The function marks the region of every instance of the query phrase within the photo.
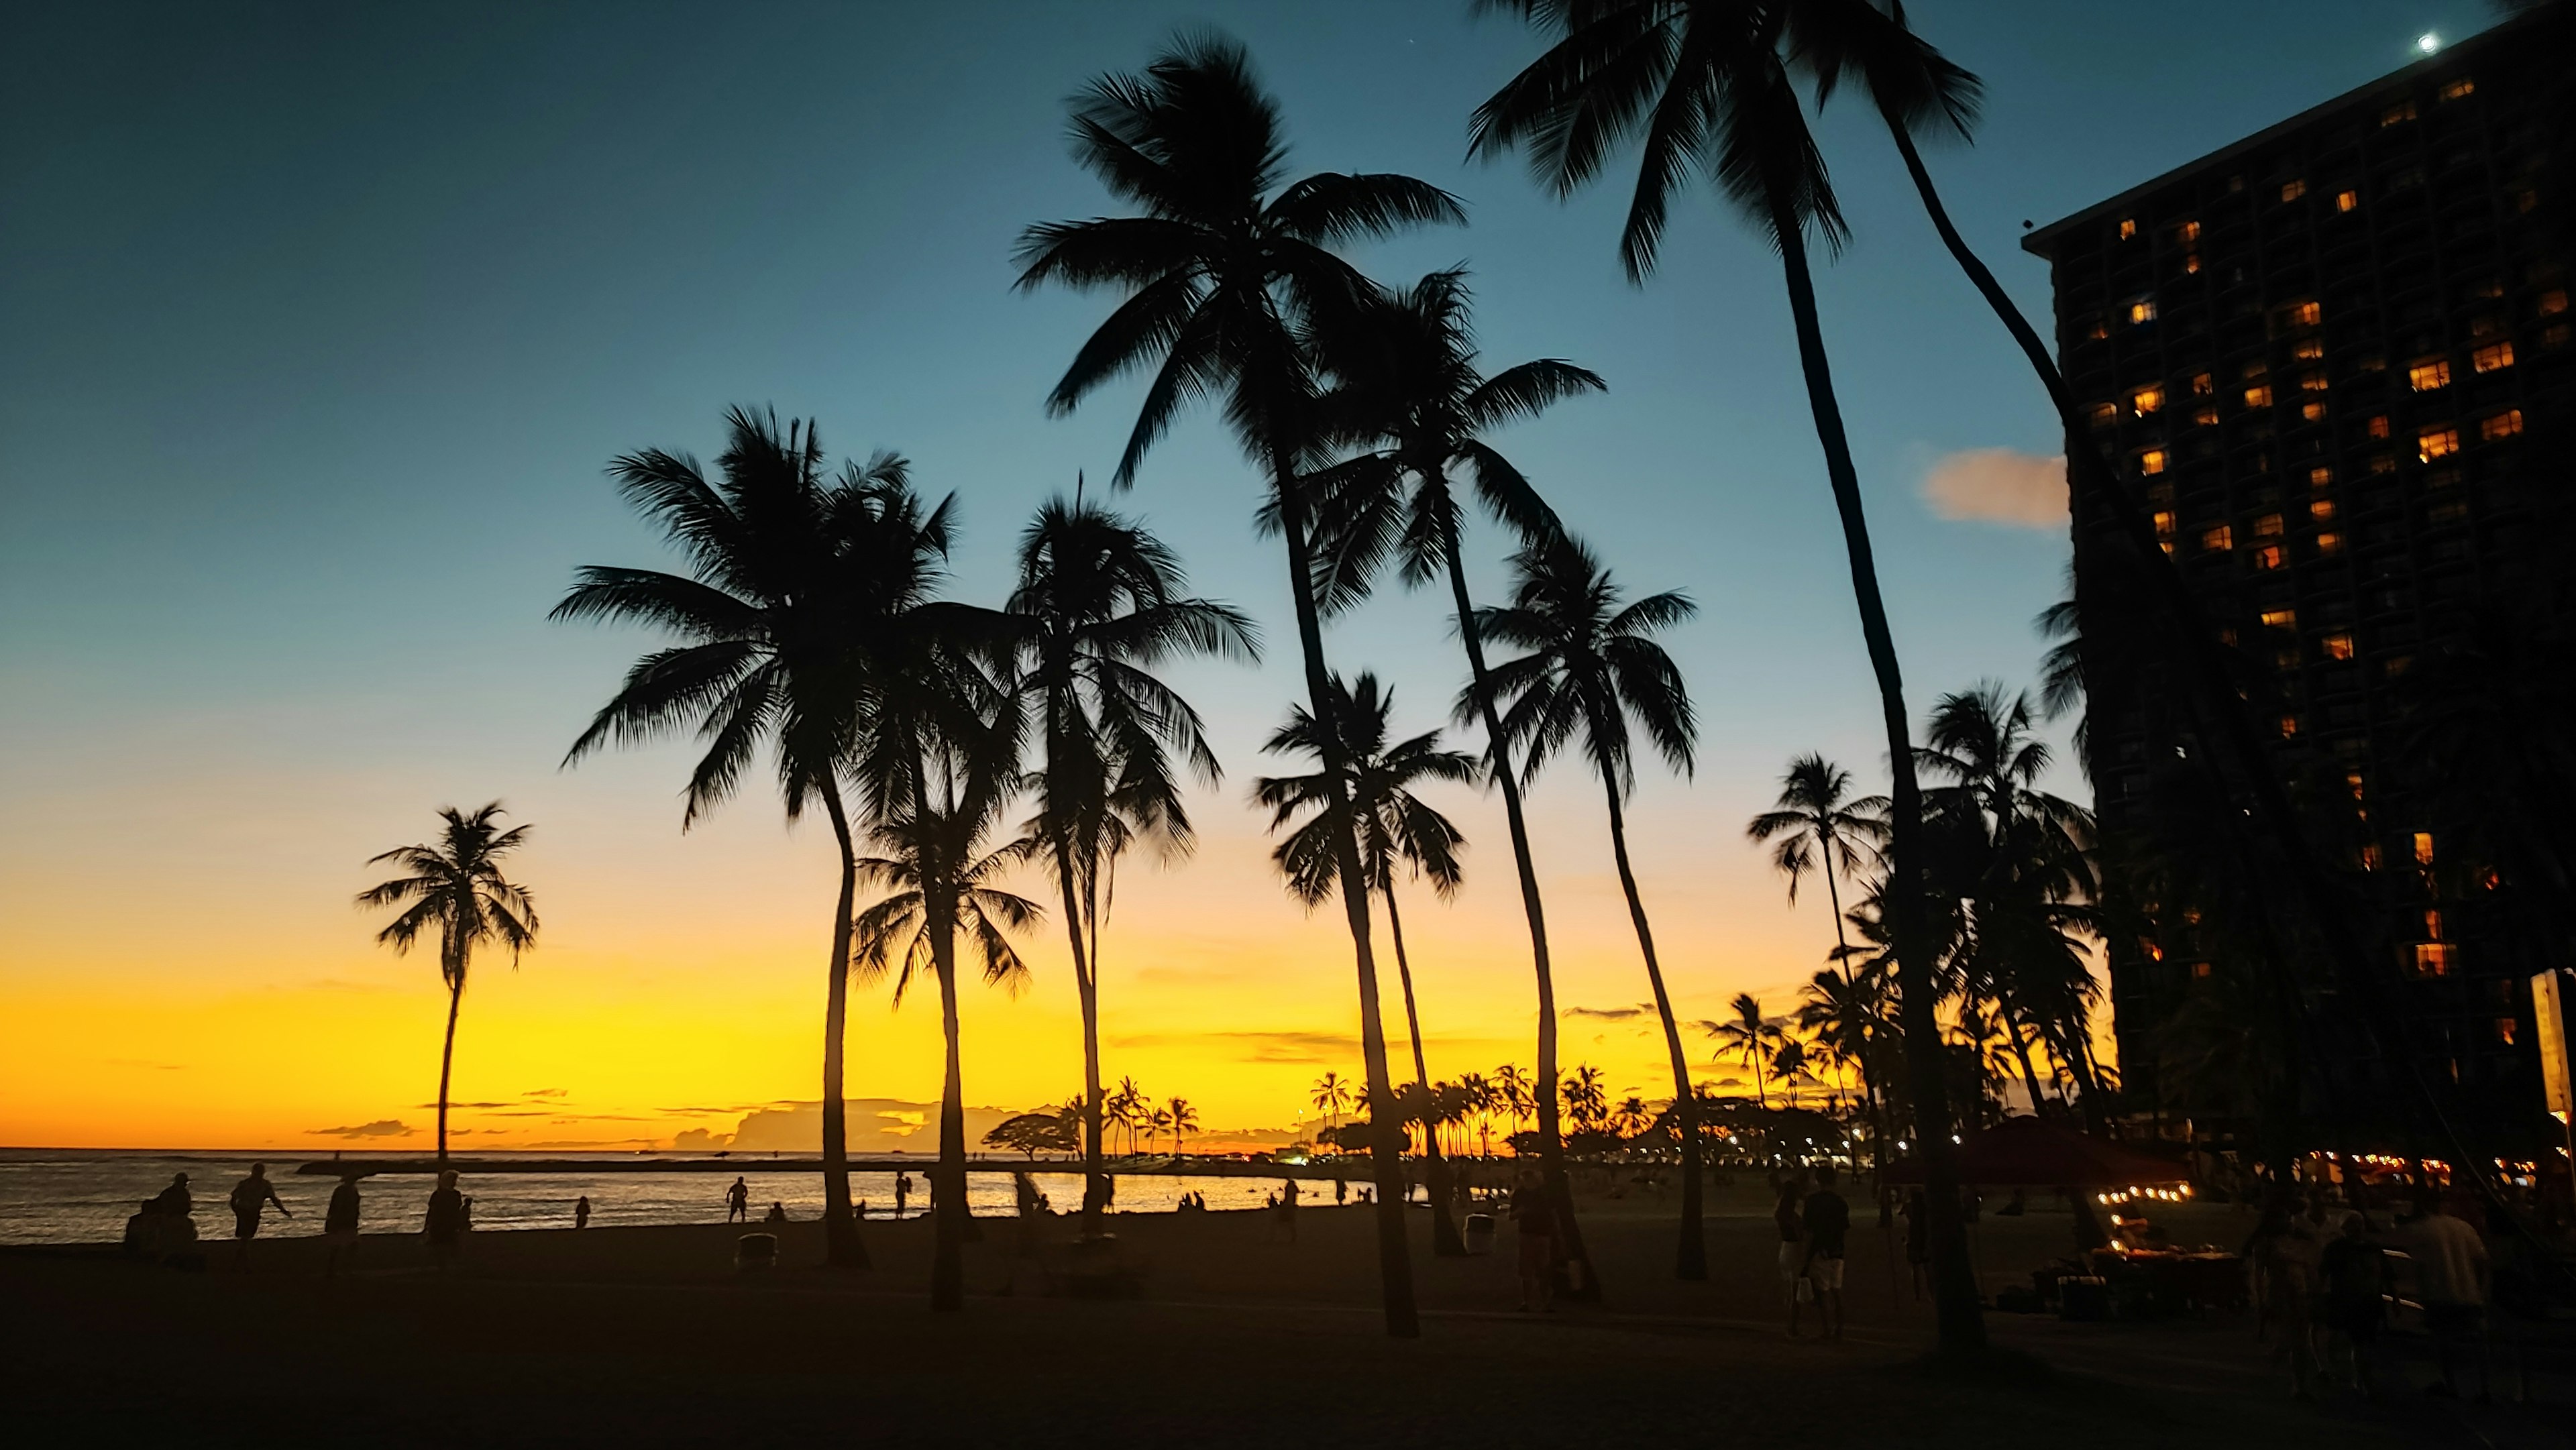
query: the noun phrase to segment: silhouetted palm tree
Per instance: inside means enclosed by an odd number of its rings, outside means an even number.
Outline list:
[[[1482,611],[1478,623],[1491,638],[1532,652],[1494,667],[1482,692],[1471,682],[1462,714],[1508,700],[1502,737],[1524,753],[1528,780],[1561,748],[1580,752],[1603,783],[1613,855],[1668,1048],[1682,1142],[1683,1199],[1676,1273],[1686,1280],[1706,1277],[1699,1137],[1687,1059],[1627,847],[1623,805],[1634,787],[1630,724],[1633,717],[1657,752],[1678,769],[1691,769],[1695,716],[1679,670],[1650,634],[1690,618],[1696,607],[1679,592],[1663,592],[1621,606],[1621,592],[1595,557],[1579,542],[1561,535],[1515,553],[1511,603]]]
[[[1086,1232],[1096,1233],[1108,1190],[1102,1163],[1102,1094],[1098,1030],[1099,932],[1116,860],[1140,840],[1182,854],[1195,843],[1173,758],[1177,753],[1202,781],[1213,786],[1222,775],[1193,708],[1152,674],[1154,665],[1193,652],[1257,658],[1257,635],[1249,620],[1227,605],[1187,596],[1180,562],[1156,537],[1122,517],[1077,500],[1047,502],[1021,537],[1018,582],[1006,611],[1022,622],[1019,690],[1038,717],[1044,764],[1027,779],[1039,807],[1026,829],[1033,850],[1054,875],[1064,916],[1083,1031]]]
[[[453,1046],[461,1001],[476,948],[490,943],[508,948],[513,961],[533,947],[539,924],[530,892],[505,877],[500,860],[523,843],[530,827],[498,828],[501,805],[495,800],[469,816],[452,806],[438,810],[444,827],[436,841],[399,847],[370,858],[367,865],[393,862],[406,873],[359,893],[356,904],[364,908],[402,907],[375,940],[405,955],[424,931],[434,929],[438,937],[440,974],[450,999],[442,1046],[436,1122],[437,1159],[447,1161],[448,1115]]]
[[[1794,905],[1802,878],[1811,870],[1823,876],[1837,936],[1836,963],[1848,973],[1849,942],[1844,933],[1838,880],[1878,861],[1878,844],[1886,839],[1886,822],[1853,807],[1850,773],[1817,753],[1794,759],[1782,779],[1782,788],[1774,809],[1755,816],[1748,825],[1748,836],[1758,844],[1778,840],[1772,856],[1774,867],[1786,877],[1789,901]]]
[[[1729,1004],[1734,1017],[1722,1022],[1702,1023],[1703,1029],[1719,1042],[1721,1055],[1732,1054],[1755,1073],[1758,1105],[1768,1109],[1764,1074],[1772,1054],[1787,1038],[1776,1020],[1765,1017],[1758,999],[1749,993],[1739,993]]]
[[[1369,451],[1319,474],[1318,551],[1326,570],[1325,605],[1333,609],[1364,595],[1389,553],[1408,587],[1446,577],[1472,684],[1482,689],[1489,677],[1483,639],[1467,584],[1460,537],[1465,511],[1452,473],[1463,473],[1486,509],[1528,544],[1561,531],[1556,517],[1516,467],[1484,437],[1509,422],[1534,417],[1557,400],[1605,387],[1597,375],[1560,359],[1534,359],[1486,378],[1480,370],[1463,270],[1431,273],[1407,293],[1372,296],[1350,326],[1328,330],[1323,337],[1337,384],[1328,404],[1336,426]],[[1542,898],[1529,842],[1520,785],[1502,740],[1499,716],[1486,708],[1487,771],[1501,793],[1532,946],[1537,1002],[1539,1076],[1552,1081],[1558,1072],[1558,1017]],[[1541,1169],[1557,1202],[1560,1251],[1579,1264],[1586,1297],[1597,1297],[1597,1285],[1575,1215],[1555,1101],[1543,1097],[1538,1106]]]
[[[916,802],[870,828],[869,837],[885,854],[859,860],[860,876],[893,889],[854,920],[857,971],[867,978],[893,973],[897,1003],[915,975],[928,971],[939,992],[944,1061],[935,1206],[937,1217],[931,1290],[934,1311],[962,1308],[962,1250],[968,1213],[957,979],[957,939],[962,933],[981,963],[985,982],[1018,991],[1028,973],[1007,934],[1033,925],[1043,915],[1035,903],[990,885],[1026,854],[1015,845],[987,853],[983,844],[1000,814],[1014,763],[996,741],[951,739],[921,742],[933,758],[916,781]]]
[[[1176,1096],[1169,1101],[1166,1110],[1170,1127],[1174,1134],[1174,1153],[1177,1158],[1182,1152],[1185,1133],[1198,1129],[1199,1121],[1195,1108],[1186,1099]]]
[[[1337,1126],[1339,1115],[1351,1105],[1352,1097],[1347,1083],[1337,1072],[1328,1070],[1314,1085],[1313,1105],[1326,1114],[1329,1126]]]
[[[1440,748],[1437,729],[1391,744],[1392,690],[1383,690],[1373,673],[1362,672],[1355,686],[1333,677],[1334,727],[1349,762],[1348,795],[1367,877],[1386,904],[1418,1086],[1426,1094],[1430,1088],[1416,998],[1395,890],[1398,865],[1429,881],[1443,901],[1453,896],[1462,875],[1456,852],[1464,839],[1453,824],[1412,790],[1421,781],[1470,781],[1476,775],[1472,756]],[[1259,779],[1254,800],[1273,811],[1272,830],[1289,830],[1273,855],[1294,893],[1311,908],[1333,892],[1338,880],[1333,834],[1344,819],[1331,808],[1336,787],[1321,769],[1310,775]],[[1466,1251],[1452,1218],[1436,1134],[1426,1129],[1426,1174],[1433,1202],[1435,1253],[1462,1257]],[[1265,752],[1322,757],[1321,733],[1307,711],[1293,707],[1290,719],[1264,746]]]
[[[1247,55],[1230,41],[1202,36],[1176,41],[1138,75],[1110,75],[1093,81],[1073,102],[1074,140],[1080,162],[1144,214],[1038,225],[1024,233],[1018,255],[1024,289],[1054,282],[1123,289],[1127,297],[1081,349],[1049,400],[1062,413],[1102,385],[1137,368],[1155,371],[1113,482],[1128,484],[1147,449],[1190,402],[1221,392],[1228,422],[1260,465],[1286,550],[1310,709],[1321,719],[1329,710],[1329,681],[1316,604],[1307,499],[1299,483],[1316,441],[1315,380],[1297,335],[1320,314],[1347,314],[1368,286],[1330,247],[1464,216],[1455,200],[1434,186],[1404,176],[1323,173],[1285,182],[1285,145],[1277,104],[1257,85]],[[1373,1149],[1379,1255],[1389,1333],[1406,1338],[1418,1333],[1402,1213],[1402,1136],[1390,1116],[1380,1114]],[[1382,1102],[1390,1096],[1364,872],[1354,834],[1337,861],[1358,976],[1363,1057],[1369,1086]],[[1325,735],[1327,772],[1347,773],[1337,741]]]
[[[1695,168],[1706,172],[1779,252],[1814,422],[1843,529],[1850,572],[1891,755],[1894,871],[1903,880],[1920,870],[1920,828],[1907,707],[1854,465],[1817,314],[1808,248],[1811,229],[1830,257],[1847,235],[1839,205],[1790,80],[1782,46],[1813,47],[1848,19],[1858,0],[1753,0],[1685,5],[1653,0],[1484,0],[1556,33],[1556,43],[1475,112],[1471,146],[1481,155],[1525,145],[1541,183],[1566,195],[1599,173],[1613,144],[1643,128],[1642,161],[1621,241],[1621,261],[1632,281],[1651,273],[1671,200]],[[1917,1120],[1922,1123],[1941,1342],[1949,1352],[1974,1351],[1985,1337],[1965,1236],[1955,1210],[1958,1180],[1946,1129],[1946,1086],[1940,1075],[1924,927],[1913,893],[1898,892],[1890,921],[1901,973]]]
[[[831,824],[842,870],[827,973],[822,1105],[827,1259],[836,1266],[863,1267],[868,1261],[850,1205],[842,1083],[850,932],[856,889],[856,848],[838,772],[907,660],[948,546],[950,501],[925,511],[901,458],[882,452],[833,476],[812,426],[736,409],[727,414],[728,442],[712,484],[688,455],[651,450],[620,457],[609,468],[627,502],[656,522],[688,561],[691,574],[586,566],[550,617],[640,623],[680,637],[637,663],[565,757],[568,765],[607,742],[640,743],[690,728],[709,743],[686,790],[683,831],[733,792],[766,746],[772,753],[789,822],[819,799]]]

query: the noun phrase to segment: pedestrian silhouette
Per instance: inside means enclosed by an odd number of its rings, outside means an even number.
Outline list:
[[[329,1247],[326,1259],[326,1277],[336,1277],[343,1255],[352,1250],[358,1240],[362,1205],[355,1175],[344,1175],[331,1195],[326,1211],[324,1240]]]
[[[258,1233],[264,1208],[273,1204],[285,1218],[293,1216],[276,1194],[273,1186],[266,1176],[264,1163],[254,1163],[247,1177],[235,1186],[229,1196],[229,1205],[234,1215],[237,1262],[246,1265],[250,1242]]]
[[[586,1228],[592,1214],[592,1206],[586,1195],[579,1196],[574,1207],[575,1225],[577,1230]]]
[[[424,1221],[423,1238],[442,1278],[459,1251],[466,1220],[465,1200],[456,1187],[458,1176],[454,1170],[440,1170],[436,1187],[429,1198]]]
[[[745,1179],[739,1176],[726,1191],[727,1223],[738,1221],[749,1223],[749,1193]]]

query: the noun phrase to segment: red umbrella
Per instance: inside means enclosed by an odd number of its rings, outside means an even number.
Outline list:
[[[1958,1152],[1959,1177],[1963,1183],[2007,1186],[2103,1188],[2172,1184],[2188,1176],[2178,1165],[2032,1117],[2013,1117],[1966,1139]],[[1910,1160],[1889,1167],[1887,1179],[1897,1183],[1921,1183],[1924,1177],[1920,1161]]]

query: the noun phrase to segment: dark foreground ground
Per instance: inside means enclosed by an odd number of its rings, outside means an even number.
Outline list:
[[[1997,1341],[2018,1353],[1973,1375],[1924,1368],[1930,1325],[1872,1228],[1854,1234],[1852,1332],[1839,1344],[1787,1339],[1775,1318],[1768,1221],[1742,1215],[1711,1220],[1712,1281],[1675,1285],[1668,1209],[1606,1204],[1586,1220],[1612,1294],[1607,1308],[1519,1315],[1508,1257],[1435,1261],[1413,1214],[1425,1320],[1418,1342],[1384,1337],[1366,1212],[1307,1209],[1292,1245],[1262,1215],[1128,1216],[1114,1222],[1146,1276],[1146,1299],[1096,1303],[1047,1296],[1039,1261],[1013,1258],[1019,1224],[994,1220],[970,1254],[967,1310],[936,1317],[925,1306],[929,1224],[870,1225],[871,1272],[821,1271],[818,1227],[790,1226],[781,1270],[744,1279],[729,1268],[734,1231],[717,1226],[480,1234],[454,1277],[432,1277],[410,1238],[368,1238],[355,1273],[324,1280],[317,1241],[263,1241],[245,1270],[219,1242],[201,1275],[153,1269],[96,1252],[0,1253],[0,1413],[14,1445],[847,1445],[1590,1446],[1619,1444],[1829,1446],[2576,1445],[2567,1379],[2543,1346],[2536,1404],[2454,1405],[2421,1396],[2422,1366],[2392,1359],[2405,1383],[2379,1408],[2346,1394],[2299,1406],[2243,1322],[2095,1326],[1990,1314]],[[2037,1218],[1990,1225],[1981,1245],[1989,1266],[2052,1254],[2066,1221]]]

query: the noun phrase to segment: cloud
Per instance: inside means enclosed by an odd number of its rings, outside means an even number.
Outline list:
[[[310,1135],[357,1139],[381,1137],[408,1136],[418,1131],[395,1119],[385,1119],[357,1125],[340,1126],[307,1130]]]
[[[558,1087],[525,1091],[521,1096],[532,1098],[561,1098],[567,1095],[567,1089]]]
[[[1949,520],[1978,521],[2045,530],[2066,529],[2069,521],[2065,461],[2062,456],[2045,458],[2009,449],[1985,448],[1950,453],[1936,460],[1922,481],[1921,493],[1936,515]]]
[[[1561,1015],[1569,1017],[1584,1017],[1615,1021],[1629,1020],[1643,1015],[1648,1009],[1642,1005],[1604,1009],[1577,1006],[1564,1009]]]
[[[1128,1048],[1173,1045],[1233,1044],[1239,1047],[1241,1060],[1274,1064],[1301,1064],[1346,1060],[1359,1052],[1360,1045],[1356,1035],[1309,1031],[1232,1031],[1192,1034],[1140,1034],[1112,1039],[1111,1045]]]

